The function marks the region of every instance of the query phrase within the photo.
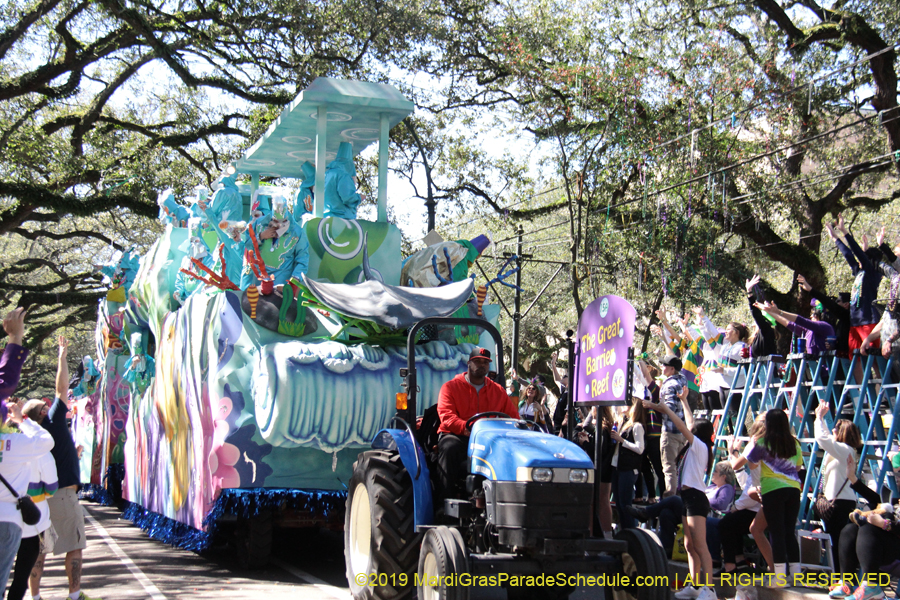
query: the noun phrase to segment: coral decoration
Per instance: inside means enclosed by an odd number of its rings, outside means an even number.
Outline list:
[[[256,310],[259,296],[259,292],[256,285],[252,284],[246,290],[251,309],[250,315],[251,319],[256,319]]]
[[[255,276],[261,283],[260,290],[263,295],[271,295],[274,291],[274,276],[268,274],[264,261],[262,259],[257,238],[253,226],[248,229],[253,246],[253,251],[247,249],[245,255],[245,259],[250,266]]]
[[[218,289],[240,291],[240,288],[236,285],[225,275],[226,269],[226,263],[223,251],[225,246],[219,245],[219,256],[222,267],[222,275],[217,274],[196,258],[191,258],[192,263],[195,267],[210,275],[209,279],[205,278],[201,275],[185,269],[180,269],[180,272]]]

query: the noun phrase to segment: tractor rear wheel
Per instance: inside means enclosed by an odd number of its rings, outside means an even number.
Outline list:
[[[412,482],[397,452],[371,450],[360,454],[350,479],[344,533],[345,559],[350,590],[355,600],[400,600],[411,597],[421,535],[415,532]]]

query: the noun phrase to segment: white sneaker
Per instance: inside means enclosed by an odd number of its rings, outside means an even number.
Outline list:
[[[758,596],[757,587],[738,587],[736,590],[736,595],[734,600],[757,600]]]
[[[696,600],[700,594],[700,590],[692,586],[686,586],[681,590],[674,593],[673,596],[676,600]]]
[[[717,596],[715,592],[713,587],[709,586],[703,586],[700,590],[697,596],[696,595],[696,600],[717,600]]]

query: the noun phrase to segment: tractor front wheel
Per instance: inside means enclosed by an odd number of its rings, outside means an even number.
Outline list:
[[[418,600],[468,600],[469,594],[468,586],[462,585],[458,580],[458,575],[468,572],[468,556],[462,536],[458,530],[443,526],[439,526],[428,530],[424,537],[418,564],[418,573],[417,582]]]
[[[415,533],[412,482],[397,452],[371,450],[360,454],[350,479],[344,533],[345,559],[350,590],[355,600],[400,600],[411,597],[421,535]]]
[[[643,585],[639,586],[635,584],[622,588],[606,587],[606,600],[668,600],[670,592],[667,585],[668,563],[661,544],[655,535],[643,529],[624,529],[615,534],[615,539],[627,541],[628,551],[622,555],[622,573],[629,576],[630,581],[635,582],[638,576],[644,576]]]

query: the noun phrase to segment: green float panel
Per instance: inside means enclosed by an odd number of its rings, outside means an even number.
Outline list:
[[[401,265],[400,256],[400,231],[394,224],[327,217],[311,219],[304,225],[310,247],[308,277],[318,281],[352,284],[362,282],[363,233],[367,234],[368,251],[370,268],[388,285],[399,285]]]

